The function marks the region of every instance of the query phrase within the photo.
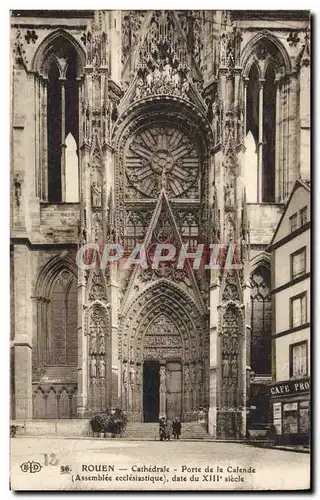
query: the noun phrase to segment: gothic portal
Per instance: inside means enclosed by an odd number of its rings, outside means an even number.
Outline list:
[[[269,244],[296,178],[309,179],[308,155],[301,154],[309,147],[310,129],[308,105],[310,69],[309,16],[302,12],[269,12],[262,17],[250,11],[31,11],[38,21],[33,27],[29,11],[12,11],[12,194],[11,198],[12,348],[12,417],[18,419],[88,418],[110,406],[121,406],[133,422],[156,422],[160,416],[204,423],[213,437],[231,439],[246,436],[248,417],[259,423],[268,423],[268,386],[271,380],[271,338],[272,324]],[[91,269],[77,266],[77,254],[87,244],[102,248],[105,243],[122,246],[122,259],[101,267],[101,254]],[[175,246],[175,254],[155,267],[150,266],[158,243]],[[126,259],[139,244],[146,250],[144,261],[126,267]],[[207,268],[213,245],[225,245],[214,268]],[[234,250],[231,262],[238,268],[225,266],[229,249]],[[182,251],[189,255],[181,267],[177,261]],[[254,415],[250,409],[252,395],[257,402]]]

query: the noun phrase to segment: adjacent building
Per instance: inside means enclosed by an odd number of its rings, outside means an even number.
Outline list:
[[[310,385],[311,364],[310,311],[311,290],[310,285],[310,219],[311,213],[309,184],[298,180],[294,186],[272,240],[271,248],[272,270],[272,295],[273,317],[272,340],[273,366],[273,382],[270,389],[273,419],[279,442],[308,442],[310,425]]]

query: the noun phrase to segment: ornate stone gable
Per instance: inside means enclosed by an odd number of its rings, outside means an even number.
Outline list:
[[[226,271],[223,277],[221,286],[222,292],[222,301],[228,301],[241,302],[242,298],[239,275],[236,270],[232,271]]]
[[[143,242],[143,247],[146,252],[146,260],[147,264],[145,269],[139,264],[135,265],[131,273],[131,277],[127,277],[127,287],[120,308],[123,314],[130,302],[134,300],[136,292],[140,289],[141,282],[145,286],[147,281],[164,278],[180,282],[188,287],[188,291],[199,305],[200,309],[206,310],[204,302],[196,280],[194,272],[188,259],[186,259],[183,269],[177,269],[177,257],[183,244],[166,192],[165,187],[166,180],[164,175],[162,179],[163,184],[160,195],[152,216],[145,236]],[[154,245],[157,243],[169,243],[175,246],[176,250],[176,256],[171,260],[165,263],[166,265],[157,269],[151,268]]]
[[[140,31],[143,23],[149,11],[137,10],[132,10],[130,11],[122,11],[122,21],[121,25],[122,37],[122,64],[125,66],[130,58],[131,52],[135,50],[139,41]]]
[[[124,76],[125,82],[123,87],[126,94],[124,101],[128,103],[156,95],[168,95],[185,99],[196,100],[205,110],[205,105],[200,96],[203,81],[202,74],[200,70],[202,46],[201,31],[201,19],[191,10],[186,19],[181,10],[179,15],[174,11],[150,11],[142,18],[143,14],[134,13],[134,18],[139,29],[143,25],[140,32],[140,37],[133,35],[131,26],[134,22],[125,16],[124,36],[125,40],[124,46],[125,58]],[[130,48],[135,37],[137,41],[137,46]],[[132,73],[129,74],[129,65]],[[184,28],[180,25],[180,20]]]
[[[87,288],[86,303],[89,303],[93,301],[98,300],[106,304],[108,301],[108,297],[107,290],[106,281],[103,270],[98,268],[97,264],[97,268],[89,271],[87,282]]]

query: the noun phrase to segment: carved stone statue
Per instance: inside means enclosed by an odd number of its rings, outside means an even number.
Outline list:
[[[135,383],[136,377],[136,371],[133,364],[132,366],[131,364],[130,369],[130,383],[131,387],[133,387]]]
[[[169,81],[171,80],[172,72],[172,68],[170,64],[169,65],[169,60],[167,57],[166,62],[166,63],[163,70],[163,76],[165,81]]]
[[[136,372],[136,386],[139,388],[141,385],[141,373],[140,366],[138,366]]]
[[[174,86],[175,87],[179,87],[180,83],[180,79],[179,72],[176,70],[175,69],[172,75],[172,79]]]
[[[162,169],[161,178],[161,187],[165,189],[166,189],[167,185],[167,181],[166,170],[165,168]]]
[[[101,205],[101,187],[96,184],[98,183],[94,182],[93,183],[91,187],[92,201],[92,206],[95,207],[100,207]]]
[[[182,85],[182,86],[181,90],[183,94],[187,94],[189,90],[189,84],[187,80],[188,79],[185,79]]]
[[[92,357],[90,361],[90,374],[91,378],[96,378],[97,376],[97,362],[95,357]]]
[[[150,87],[152,86],[153,78],[152,70],[150,68],[149,72],[146,77],[146,81],[149,88]]]
[[[185,387],[187,391],[190,391],[191,386],[190,373],[189,366],[186,366],[184,371],[184,375]]]
[[[225,379],[229,378],[230,374],[230,367],[229,360],[226,354],[225,353],[222,363],[222,377]]]
[[[100,358],[99,361],[99,377],[101,378],[105,378],[105,375],[106,371],[105,362],[103,358]]]
[[[160,392],[165,392],[166,390],[166,370],[165,366],[160,366]]]
[[[18,206],[20,205],[21,193],[21,188],[22,182],[20,177],[18,173],[17,173],[14,178],[15,195],[17,207]]]
[[[96,352],[96,334],[95,327],[93,327],[92,329],[91,327],[90,342],[90,352]]]
[[[127,363],[125,363],[123,364],[122,377],[122,383],[124,388],[127,389],[128,385],[128,368]]]
[[[153,73],[153,78],[155,82],[159,81],[161,78],[161,73],[157,64],[156,66]]]
[[[234,352],[238,350],[238,340],[236,332],[233,332],[231,338],[231,343],[230,341],[231,346],[231,350]]]
[[[237,355],[235,354],[233,354],[233,357],[231,361],[231,377],[232,379],[237,380],[238,376],[238,366]]]
[[[224,33],[223,33],[220,40],[220,62],[221,66],[226,66],[227,60],[227,46],[228,42],[227,35]]]
[[[201,361],[200,360],[198,364],[197,375],[197,381],[200,386],[202,386],[204,381],[203,379],[204,371],[203,362]]]
[[[234,192],[233,187],[231,183],[227,183],[225,187],[225,206],[228,207],[233,207],[234,205]]]
[[[105,351],[105,337],[103,333],[100,333],[99,338],[99,351],[100,353],[104,353]]]
[[[142,97],[142,93],[143,87],[144,84],[142,79],[140,77],[137,82],[135,93],[135,98],[138,99]]]
[[[192,383],[194,387],[196,383],[196,372],[194,364],[191,364],[190,371],[190,375],[191,383]]]

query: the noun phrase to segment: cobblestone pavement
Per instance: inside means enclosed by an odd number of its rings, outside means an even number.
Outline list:
[[[13,489],[33,489],[116,490],[141,489],[171,490],[176,489],[191,490],[210,489],[215,490],[250,489],[309,489],[310,455],[281,450],[257,448],[238,443],[206,442],[143,442],[106,439],[33,438],[18,437],[11,440],[11,485]]]

